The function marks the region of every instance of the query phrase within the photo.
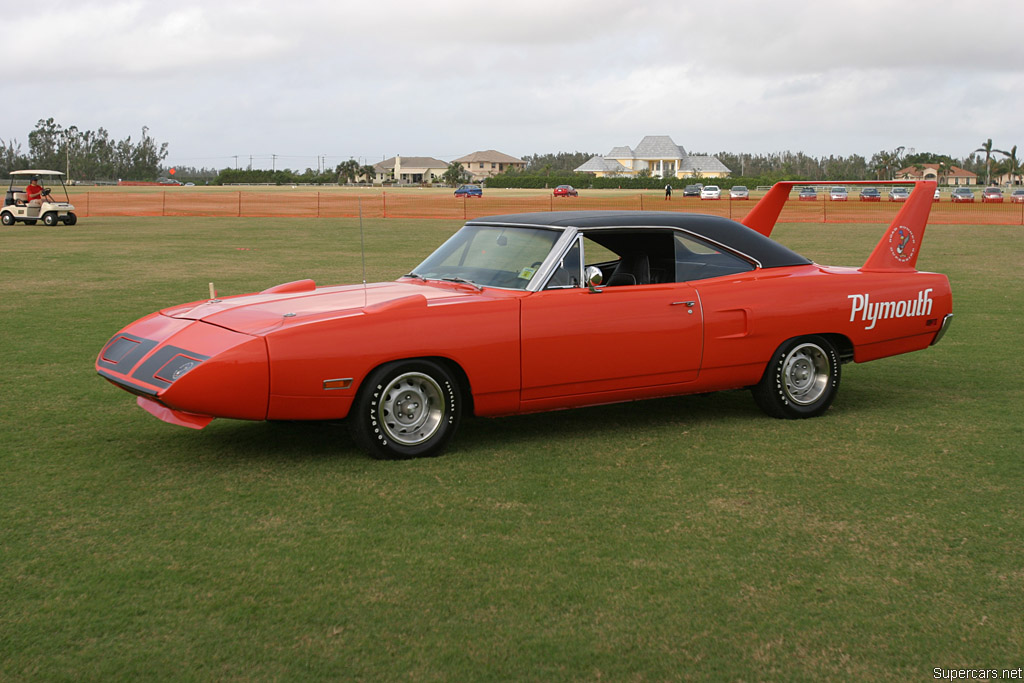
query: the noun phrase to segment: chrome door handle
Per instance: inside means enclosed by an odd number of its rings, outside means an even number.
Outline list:
[[[685,305],[689,307],[693,307],[694,306],[696,302],[694,301],[675,301],[677,302],[673,302],[669,305]]]

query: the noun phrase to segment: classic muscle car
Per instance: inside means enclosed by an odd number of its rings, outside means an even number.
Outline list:
[[[140,407],[169,423],[201,429],[216,417],[250,420],[347,420],[356,442],[377,458],[402,458],[440,454],[466,415],[496,416],[747,387],[766,414],[787,419],[821,416],[836,398],[842,366],[927,348],[941,339],[952,317],[952,296],[946,276],[915,270],[936,184],[922,180],[861,268],[821,266],[768,238],[794,183],[777,183],[740,223],[720,217],[670,212],[577,211],[494,216],[471,220],[411,272],[390,283],[317,287],[311,279],[289,282],[257,293],[198,301],[168,308],[138,320],[114,335],[100,352],[95,365],[100,375],[136,396]]]

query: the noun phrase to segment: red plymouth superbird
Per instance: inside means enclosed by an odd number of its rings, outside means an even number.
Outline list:
[[[355,441],[376,458],[401,458],[436,455],[448,444],[464,415],[496,416],[748,387],[758,405],[773,418],[817,417],[829,409],[839,387],[841,366],[923,349],[939,341],[952,320],[952,294],[946,276],[915,270],[936,183],[922,180],[861,268],[821,266],[768,238],[794,183],[775,184],[741,223],[719,217],[673,212],[576,211],[494,216],[471,220],[410,273],[387,283],[317,287],[311,279],[289,282],[258,293],[199,301],[169,308],[138,320],[114,335],[99,353],[95,369],[106,379],[137,396],[138,405],[166,422],[201,429],[216,417],[252,420],[348,420]]]

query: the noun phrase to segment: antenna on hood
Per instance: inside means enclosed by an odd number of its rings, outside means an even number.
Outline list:
[[[364,295],[364,308],[366,307],[368,298],[367,293],[366,267],[365,260],[365,245],[363,227],[363,222],[361,206],[361,196],[357,201],[359,218],[360,240],[362,275],[362,280]]]

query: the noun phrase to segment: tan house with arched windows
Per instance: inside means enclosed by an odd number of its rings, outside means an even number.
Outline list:
[[[921,168],[913,167],[903,168],[895,174],[895,180],[933,180],[940,184],[956,186],[969,186],[978,184],[977,174],[955,166],[950,166],[948,171],[941,173],[940,165],[934,163],[922,164]]]

